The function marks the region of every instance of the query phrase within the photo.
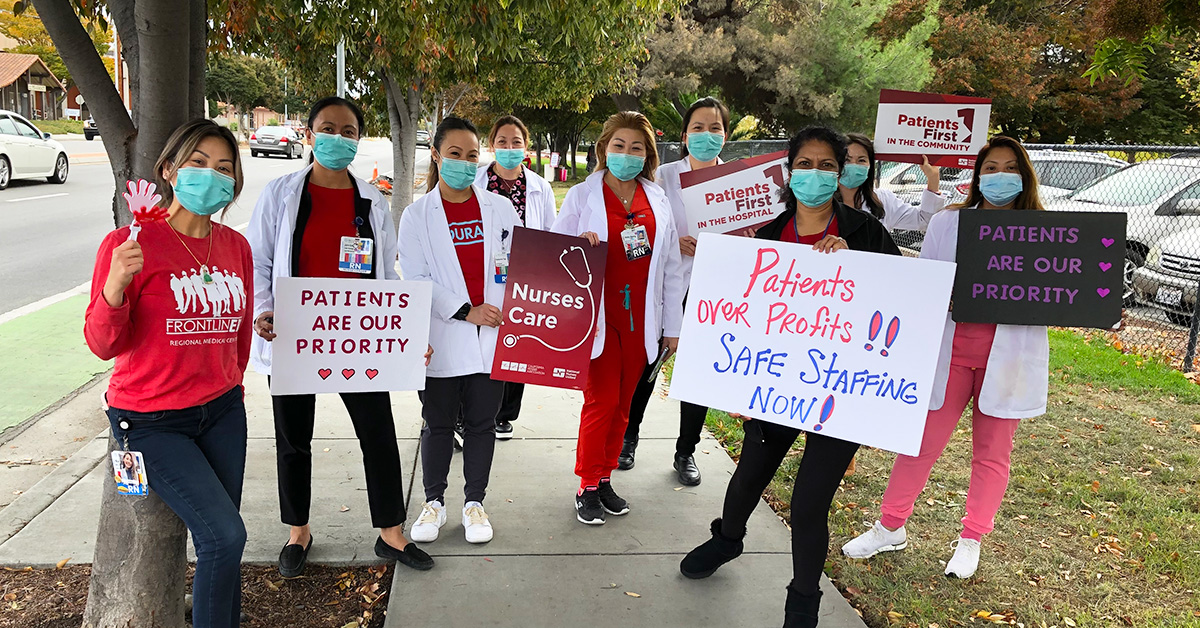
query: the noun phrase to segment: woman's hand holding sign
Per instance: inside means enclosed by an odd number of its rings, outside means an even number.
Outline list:
[[[813,245],[813,249],[818,252],[829,253],[848,248],[848,245],[844,239],[838,236],[828,235]]]
[[[691,236],[684,236],[679,239],[680,249],[682,255],[690,257],[694,257],[696,249],[697,239]]]
[[[581,234],[581,237],[585,238],[589,243],[592,247],[598,246],[601,242],[598,236],[595,232],[588,231]]]
[[[466,321],[478,326],[499,327],[502,322],[502,315],[500,310],[491,304],[484,303],[478,306],[472,307],[466,317]]]
[[[269,342],[274,340],[276,335],[273,331],[273,311],[263,312],[255,321],[254,326],[254,331],[261,337]]]

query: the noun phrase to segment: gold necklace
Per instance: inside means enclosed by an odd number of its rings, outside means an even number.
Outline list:
[[[207,264],[211,256],[212,244],[213,227],[210,223],[210,231],[207,237],[208,241],[208,252],[204,263],[201,263],[188,246],[182,239],[176,229],[168,223],[167,224],[169,229],[175,236],[180,243],[199,266],[202,280],[205,285],[211,285],[214,281],[211,275]]]

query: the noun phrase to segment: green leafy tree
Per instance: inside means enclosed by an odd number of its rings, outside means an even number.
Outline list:
[[[1181,50],[1200,42],[1200,9],[1195,0],[1101,0],[1096,3],[1098,9],[1094,20],[1106,37],[1096,43],[1091,66],[1086,69],[1085,76],[1094,82],[1108,76],[1118,77],[1128,83],[1148,76],[1152,57],[1164,50]]]
[[[17,14],[13,10],[16,3],[12,0],[0,0],[0,33],[16,41],[18,45],[8,48],[7,52],[30,54],[36,54],[64,85],[71,85],[72,81],[70,73],[54,45],[35,9],[31,7]],[[113,76],[113,60],[106,56],[110,52],[112,41],[111,33],[105,28],[100,28],[96,20],[87,20],[85,27],[110,76]]]

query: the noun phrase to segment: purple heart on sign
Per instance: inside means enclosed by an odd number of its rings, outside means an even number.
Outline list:
[[[1102,238],[1102,244],[1107,248],[1112,246],[1115,242],[1115,240],[1110,238]]]
[[[1101,262],[1100,261],[1099,266],[1102,271],[1102,272],[1106,272],[1111,269],[1112,265],[1113,264],[1105,262]]]
[[[1097,292],[1101,298],[1107,297],[1110,292],[1110,290],[1106,288],[1099,288],[1098,287]]]

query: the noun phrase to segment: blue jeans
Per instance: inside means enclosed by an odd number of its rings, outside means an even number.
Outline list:
[[[145,413],[110,408],[108,414],[113,433],[120,446],[142,452],[151,489],[180,517],[192,535],[197,557],[193,586],[193,628],[237,628],[240,617],[240,564],[246,540],[246,530],[239,511],[246,459],[247,423],[242,386],[237,386],[209,403],[180,410]]]

